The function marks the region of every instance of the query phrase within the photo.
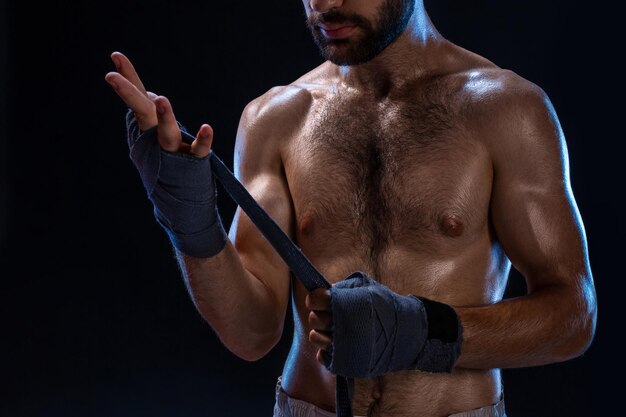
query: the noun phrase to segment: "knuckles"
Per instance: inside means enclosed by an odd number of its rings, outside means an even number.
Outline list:
[[[330,305],[330,292],[326,289],[318,289],[308,293],[305,302],[306,306],[311,310],[326,310]]]

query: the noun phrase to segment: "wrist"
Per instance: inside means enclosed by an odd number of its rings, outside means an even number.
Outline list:
[[[215,221],[205,229],[195,233],[188,234],[176,232],[164,224],[155,213],[156,220],[163,228],[166,232],[174,248],[182,254],[196,258],[209,258],[214,256],[221,252],[225,246],[228,238],[220,217],[216,209],[215,216]]]
[[[421,301],[423,305],[425,312],[428,330],[426,340],[416,359],[415,368],[427,372],[452,372],[461,352],[463,328],[459,317],[455,310],[450,305],[421,297],[411,296]]]
[[[138,170],[148,196],[154,207],[154,217],[166,232],[176,250],[183,254],[197,258],[205,258],[214,256],[226,246],[227,236],[217,210],[217,191],[211,169],[209,157],[199,158],[189,154],[166,151],[159,146],[156,127],[141,131],[133,114],[130,111],[127,115],[128,140],[130,151],[130,157]],[[183,140],[189,144],[193,139],[179,122]]]

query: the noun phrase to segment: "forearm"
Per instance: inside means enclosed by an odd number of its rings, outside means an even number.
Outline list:
[[[505,300],[493,305],[478,307],[456,308],[464,328],[462,351],[457,367],[486,369],[495,368],[511,368],[535,366],[564,361],[581,355],[587,348],[593,336],[595,325],[595,304],[594,297],[581,289],[563,285],[554,285],[539,289],[526,296]]]
[[[236,355],[247,360],[255,360],[265,355],[276,343],[281,335],[285,311],[281,311],[275,295],[256,277],[246,269],[231,242],[227,240],[226,245],[222,251],[210,258],[195,258],[177,253],[179,263],[187,288],[194,303],[201,316],[210,324],[224,345]]]

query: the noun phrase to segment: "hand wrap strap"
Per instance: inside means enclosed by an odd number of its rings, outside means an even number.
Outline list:
[[[412,296],[401,296],[361,272],[355,272],[344,280],[334,285],[330,290],[333,321],[333,342],[323,354],[327,368],[334,374],[357,378],[368,378],[402,370],[419,370],[431,372],[451,372],[460,354],[462,331],[460,321],[454,310],[448,305]]]
[[[220,252],[226,244],[226,235],[216,205],[217,191],[211,169],[209,156],[198,158],[186,154],[163,151],[157,140],[157,127],[142,132],[139,128],[133,112],[129,110],[126,117],[130,157],[139,172],[148,197],[154,206],[154,214],[158,223],[165,229],[174,247],[184,254],[199,258],[210,257]],[[190,144],[195,139],[180,126],[183,140]]]
[[[352,417],[353,376],[340,371],[343,367],[360,375],[375,374],[386,366],[390,371],[399,367],[395,361],[410,361],[403,358],[410,357],[407,350],[398,350],[398,346],[386,347],[391,339],[395,340],[394,346],[406,342],[403,335],[406,329],[411,329],[411,311],[422,311],[410,309],[410,297],[422,302],[426,314],[426,323],[430,322],[426,339],[414,362],[417,369],[434,372],[451,371],[460,353],[461,333],[461,324],[452,308],[444,304],[411,296],[398,299],[398,313],[391,314],[382,305],[396,303],[395,297],[401,297],[360,272],[356,272],[330,289],[334,318],[335,340],[325,357],[329,369],[337,374],[336,396],[337,404],[336,413],[338,417]],[[216,174],[229,193],[262,232],[308,290],[331,287],[327,280],[320,274],[300,250],[251,197],[225,165],[211,151],[210,155]],[[144,144],[136,148],[144,134],[139,129],[131,111],[127,115],[128,136],[131,158],[139,170],[150,199],[155,203],[155,216],[157,212],[156,204],[152,197],[161,179],[161,162],[159,154],[169,154],[159,149],[156,134],[150,145]],[[349,294],[354,288],[361,291],[362,287],[370,288],[367,292],[384,294],[377,297],[377,321],[387,323],[385,327],[368,320],[369,325],[361,326],[354,336],[349,323],[373,318],[374,314],[362,315],[373,310],[373,296],[353,303]],[[208,228],[220,226],[216,241],[227,240],[216,208],[213,221]],[[371,341],[362,345],[376,347],[363,354],[355,343],[351,343],[351,339]],[[402,323],[400,331],[393,329],[391,317],[396,314],[404,318],[394,320]],[[385,343],[379,342],[372,334],[384,336]],[[215,199],[215,188],[208,192],[209,199]],[[192,137],[183,131],[184,141],[192,141]],[[178,238],[178,234],[173,234],[160,222],[171,237]],[[214,185],[210,172],[206,177],[208,183]],[[182,244],[172,239],[175,246],[181,251]],[[420,337],[408,335],[410,339],[417,340],[424,335],[419,331]],[[350,355],[359,356],[360,360],[351,361]],[[345,352],[356,347],[356,354]],[[195,246],[202,253],[203,245]],[[359,306],[356,310],[349,305]],[[333,348],[336,344],[335,353],[333,357]],[[387,312],[378,314],[378,310]],[[337,314],[341,310],[346,313]],[[346,329],[343,333],[339,328]]]

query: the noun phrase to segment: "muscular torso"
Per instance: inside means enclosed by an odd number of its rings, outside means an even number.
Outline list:
[[[476,105],[471,87],[471,71],[432,77],[407,84],[401,93],[392,93],[383,97],[335,83],[323,67],[309,77],[304,88],[308,95],[304,119],[281,144],[281,155],[295,213],[295,239],[309,259],[332,282],[340,281],[354,271],[362,271],[400,294],[415,294],[457,306],[475,306],[495,303],[502,297],[510,265],[498,244],[490,224],[489,211],[493,172],[488,149],[472,117]],[[499,370],[475,370],[458,368],[450,375],[411,371],[394,373],[371,380],[357,380],[353,413],[365,416],[442,416],[495,403],[502,395]],[[335,403],[334,378],[315,358],[316,348],[308,342],[309,329],[305,304],[306,290],[294,279],[293,299],[295,331],[293,345],[283,372],[283,388],[290,395],[332,411]]]

